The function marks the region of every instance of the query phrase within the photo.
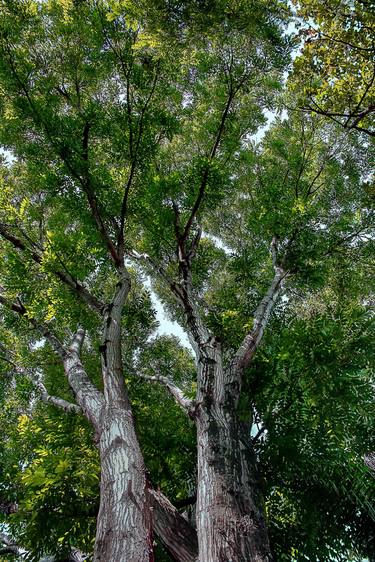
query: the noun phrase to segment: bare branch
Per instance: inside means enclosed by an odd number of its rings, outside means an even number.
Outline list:
[[[277,237],[274,236],[272,239],[271,243],[271,247],[272,261],[274,269],[276,272],[277,264],[277,260],[278,242]]]
[[[96,428],[100,422],[101,411],[104,405],[104,399],[103,395],[91,381],[86,372],[82,364],[79,356],[82,346],[85,334],[85,330],[78,329],[69,348],[68,349],[63,359],[64,370],[71,388],[78,403],[86,416]]]
[[[172,381],[167,377],[158,374],[152,376],[141,373],[137,373],[137,376],[144,380],[152,382],[156,382],[161,384],[166,387],[170,394],[175,399],[176,403],[180,405],[184,411],[190,415],[194,407],[194,401],[186,397],[181,389]]]
[[[204,349],[211,337],[210,333],[204,324],[198,310],[190,291],[188,287],[171,279],[162,266],[157,263],[147,254],[141,254],[133,251],[127,255],[137,260],[143,261],[156,273],[157,273],[164,282],[169,288],[179,304],[182,308],[185,314],[187,325],[191,336],[191,340],[198,353]]]
[[[371,469],[374,476],[375,476],[375,453],[373,452],[369,453],[364,456],[364,461],[367,466]]]
[[[22,556],[22,550],[17,544],[17,543],[4,533],[0,533],[0,555],[4,555],[9,554],[11,555]]]
[[[271,249],[274,271],[274,276],[268,289],[265,295],[256,309],[253,320],[253,326],[250,332],[246,335],[234,357],[231,363],[231,367],[230,371],[239,372],[246,368],[249,364],[254,354],[260,343],[266,326],[270,317],[273,308],[281,292],[285,278],[288,276],[288,272],[285,272],[277,263],[277,240],[275,236],[271,243]]]

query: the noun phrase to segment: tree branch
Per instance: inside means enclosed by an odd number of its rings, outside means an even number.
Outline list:
[[[22,551],[20,547],[7,535],[4,533],[0,533],[0,543],[5,546],[0,546],[0,555],[11,554],[18,556],[22,556]]]
[[[49,394],[46,388],[42,382],[38,381],[32,381],[34,385],[38,390],[41,398],[43,402],[47,404],[51,404],[67,413],[80,413],[82,412],[81,408],[77,405],[69,402],[59,397],[53,396]]]
[[[154,489],[149,489],[150,502],[153,512],[153,526],[154,530],[168,551],[174,558],[180,562],[196,562],[198,557],[198,547],[196,531],[188,522],[177,510],[168,499],[161,492]]]
[[[339,112],[333,112],[322,108],[318,105],[314,99],[310,98],[315,107],[308,105],[307,107],[303,106],[299,108],[304,111],[309,111],[329,118],[343,127],[347,129],[355,129],[363,132],[371,136],[375,136],[375,132],[369,129],[366,129],[358,126],[358,123],[368,115],[375,111],[375,105],[371,105],[360,113],[351,113],[353,112],[346,113],[345,111]],[[342,118],[346,120],[343,124],[338,118]],[[353,123],[349,123],[351,119],[353,119]]]
[[[263,425],[258,431],[255,436],[251,439],[253,445],[258,441],[261,436],[266,430],[267,429],[265,425]]]
[[[265,295],[256,309],[253,320],[253,327],[243,340],[239,348],[231,362],[231,367],[230,371],[243,371],[249,364],[253,356],[261,341],[265,328],[267,324],[273,308],[281,292],[284,280],[289,275],[281,267],[277,265],[277,240],[274,236],[271,243],[271,250],[274,269],[275,273],[270,285]]]
[[[78,355],[81,353],[82,348],[86,332],[83,328],[79,328],[75,334],[73,338],[69,349]]]
[[[152,376],[140,373],[137,373],[137,376],[142,379],[147,381],[160,383],[165,386],[178,405],[180,405],[185,412],[190,415],[194,406],[194,401],[186,397],[181,389],[172,381],[169,378],[162,375],[154,375]]]
[[[114,296],[111,303],[105,309],[103,315],[103,325],[102,342],[100,346],[101,359],[104,389],[104,397],[107,404],[117,405],[122,408],[128,408],[129,404],[125,390],[125,386],[123,374],[121,342],[121,323],[123,307],[131,288],[131,282],[128,270],[124,267],[119,269],[119,279],[116,285]]]
[[[158,264],[147,254],[142,254],[132,251],[128,256],[139,261],[143,261],[151,268],[153,272],[157,273],[159,276],[169,288],[179,304],[183,309],[191,338],[193,344],[197,353],[202,351],[211,337],[210,333],[203,322],[190,291],[186,287],[170,278],[162,266]]]
[[[7,357],[2,358],[13,367],[14,371],[18,374],[27,377],[37,390],[42,401],[47,404],[51,404],[61,409],[67,413],[81,413],[81,408],[77,405],[69,402],[59,397],[53,396],[49,394],[45,386],[38,378],[35,374],[28,370],[21,367],[9,357],[13,357],[13,353],[0,344]]]
[[[80,360],[80,354],[85,334],[85,330],[78,329],[74,336],[71,344],[67,351],[63,360],[64,370],[71,388],[75,396],[78,403],[86,416],[96,429],[99,427],[101,414],[102,409],[104,405],[104,399],[103,395],[91,381],[88,376]]]
[[[88,159],[89,137],[90,125],[86,122],[84,126],[82,137],[82,158],[84,165],[84,176],[72,165],[69,155],[69,151],[60,141],[55,139],[48,124],[45,121],[34,103],[27,86],[22,80],[18,74],[11,48],[7,47],[8,60],[10,69],[20,89],[25,96],[29,105],[34,122],[39,126],[42,126],[49,142],[67,168],[74,179],[78,181],[87,197],[92,216],[97,226],[98,231],[101,237],[104,242],[116,268],[121,265],[121,260],[113,243],[100,213],[96,196],[90,182],[89,166]]]
[[[0,295],[0,303],[5,305],[7,308],[16,312],[22,317],[26,317],[33,327],[41,333],[50,344],[55,353],[60,357],[70,386],[74,394],[79,405],[88,419],[92,422],[95,428],[99,425],[101,410],[104,402],[102,394],[90,380],[80,360],[79,353],[83,339],[83,335],[80,329],[74,337],[70,348],[66,349],[55,335],[51,332],[46,324],[40,323],[31,317],[27,315],[27,311],[21,302],[13,303]]]
[[[215,157],[218,148],[223,134],[226,120],[229,113],[230,107],[234,97],[234,93],[232,88],[230,88],[227,102],[223,111],[218,131],[208,159],[208,163],[205,167],[199,189],[198,194],[180,239],[180,243],[183,247],[189,235],[192,224],[199,210],[204,197],[207,184],[210,164]]]
[[[84,302],[93,310],[97,313],[101,313],[104,307],[104,303],[102,302],[89,292],[87,288],[73,277],[69,272],[60,270],[52,270],[52,273],[56,276],[74,292],[78,295],[80,299]],[[0,223],[0,235],[12,244],[16,248],[24,252],[28,252],[33,261],[39,265],[41,265],[43,261],[43,255],[27,247],[21,239],[13,235],[5,226],[6,225]],[[45,250],[41,249],[42,253]]]
[[[155,91],[158,77],[158,67],[155,72],[150,92],[142,108],[139,121],[137,141],[136,140],[135,149],[133,147],[133,140],[130,142],[132,157],[131,167],[122,202],[120,216],[120,227],[117,244],[118,250],[121,256],[124,252],[124,233],[125,221],[127,213],[128,203],[128,199],[132,182],[135,174],[138,160],[138,153],[143,133],[144,119],[147,110]],[[128,93],[128,86],[127,91]]]

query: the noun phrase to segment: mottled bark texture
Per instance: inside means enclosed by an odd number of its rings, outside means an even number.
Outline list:
[[[272,559],[267,530],[264,517],[262,497],[256,475],[256,464],[249,437],[236,414],[238,388],[233,388],[233,378],[230,372],[223,370],[219,345],[213,340],[200,357],[199,374],[200,386],[198,390],[198,403],[196,414],[198,449],[197,529],[199,545],[199,562],[270,562]]]
[[[99,446],[101,462],[100,506],[97,522],[97,529],[94,562],[100,562],[116,561],[121,562],[149,562],[153,560],[153,544],[150,511],[147,499],[147,484],[142,456],[135,433],[133,420],[130,410],[114,409],[108,406],[103,415]]]
[[[130,289],[130,278],[126,268],[118,268],[119,278],[111,305],[106,307],[103,317],[103,336],[101,348],[102,372],[104,387],[104,405],[102,409],[98,429],[101,466],[100,505],[97,521],[97,530],[93,562],[150,562],[154,561],[153,552],[152,523],[148,500],[146,473],[134,426],[134,422],[123,376],[121,345],[121,319],[123,306]]]

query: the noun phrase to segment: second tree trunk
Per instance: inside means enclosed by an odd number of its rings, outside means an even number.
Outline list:
[[[250,435],[246,435],[243,427],[237,417],[235,403],[231,394],[226,395],[226,377],[221,365],[221,359],[216,350],[212,356],[201,361],[202,369],[200,373],[200,398],[196,416],[198,445],[197,529],[199,548],[199,562],[271,562],[272,558],[263,509],[263,502],[257,479],[255,458],[250,443]]]

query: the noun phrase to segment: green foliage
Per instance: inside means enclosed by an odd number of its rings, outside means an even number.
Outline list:
[[[310,300],[296,305],[294,314],[278,324],[266,339],[261,355],[249,373],[248,390],[253,397],[256,410],[267,428],[266,438],[257,443],[264,470],[263,474],[270,527],[279,559],[316,560],[320,559],[361,560],[364,555],[372,556],[374,547],[373,525],[375,490],[373,477],[364,465],[363,456],[374,447],[373,363],[374,359],[370,344],[373,331],[373,318],[368,309],[353,302],[343,305],[337,293],[329,289],[323,294],[312,294]]]
[[[375,21],[371,2],[357,0],[353,1],[346,0],[322,2],[318,0],[293,0],[299,20],[299,35],[303,40],[302,51],[295,60],[291,83],[293,96],[297,95],[300,104],[318,113],[324,114],[348,128],[353,128],[373,134],[372,116],[374,108],[375,91],[373,57],[373,41]]]
[[[5,438],[0,447],[0,500],[19,503],[18,513],[2,518],[33,560],[44,553],[65,556],[72,545],[91,552],[98,497],[98,459],[91,432],[81,416],[61,414],[42,404],[30,374],[41,379],[51,395],[75,401],[59,363],[46,342],[30,326],[30,319],[45,323],[66,344],[79,324],[88,331],[81,359],[91,380],[101,389],[100,321],[55,274],[62,270],[103,301],[109,302],[118,280],[92,209],[97,209],[111,241],[117,238],[124,205],[125,249],[145,252],[166,271],[172,284],[180,275],[175,236],[183,238],[185,225],[191,218],[191,229],[186,235],[187,247],[200,239],[192,265],[192,292],[204,321],[221,342],[225,361],[254,325],[253,313],[268,288],[276,264],[289,273],[284,296],[275,309],[263,343],[246,377],[238,413],[244,422],[263,423],[266,429],[256,444],[274,549],[279,560],[345,560],[373,554],[371,530],[373,483],[363,464],[363,455],[374,450],[373,429],[372,319],[367,306],[373,297],[373,235],[371,167],[366,144],[320,117],[294,112],[277,117],[260,142],[253,136],[266,121],[264,112],[280,105],[284,71],[290,58],[291,40],[282,32],[290,13],[282,1],[134,1],[0,0],[0,144],[15,157],[11,164],[1,160],[0,224],[17,243],[2,238],[0,250],[1,296],[24,304],[28,312],[22,320],[2,306],[0,336],[0,426]],[[175,501],[194,494],[196,482],[195,437],[193,425],[160,386],[142,380],[138,374],[169,376],[192,399],[196,390],[195,365],[191,355],[175,338],[156,336],[157,322],[144,272],[172,318],[185,325],[167,286],[146,267],[142,272],[129,266],[132,288],[123,311],[122,325],[124,370],[141,446],[152,482]],[[343,12],[349,3],[311,3],[300,5],[301,17],[313,17],[320,30],[296,60],[289,93],[301,103],[313,98],[325,112],[360,112],[371,100],[367,26],[372,27],[365,2],[355,3],[349,19]],[[269,247],[273,238],[278,245],[275,265]],[[194,217],[192,211],[202,191],[202,199]],[[358,57],[347,57],[354,44]],[[367,127],[368,114],[359,125]]]
[[[98,505],[99,471],[98,455],[92,444],[91,432],[81,418],[71,415],[67,417],[41,408],[33,411],[33,417],[26,413],[20,414],[8,436],[2,451],[2,467],[4,462],[8,463],[8,471],[2,478],[2,499],[7,497],[18,504],[18,510],[5,520],[11,527],[13,535],[25,549],[32,553],[28,559],[37,561],[43,555],[54,552],[59,556],[67,555],[72,545],[90,552],[95,534],[95,518]],[[1,421],[2,430],[9,427],[5,420]],[[8,400],[7,411],[12,407]]]

